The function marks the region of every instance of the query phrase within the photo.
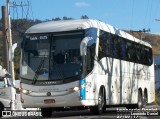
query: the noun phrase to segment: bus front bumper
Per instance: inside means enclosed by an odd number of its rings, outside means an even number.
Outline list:
[[[68,107],[85,106],[95,106],[97,104],[97,100],[81,100],[81,97],[80,97],[78,92],[74,92],[67,95],[57,96],[39,96],[39,97],[27,95],[25,94],[22,95],[22,99],[23,101],[22,106],[25,108],[47,108],[54,107],[52,108],[57,107]]]

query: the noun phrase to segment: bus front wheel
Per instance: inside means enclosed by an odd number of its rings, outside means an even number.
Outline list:
[[[93,107],[90,108],[92,109],[90,109],[92,113],[98,115],[102,114],[103,111],[104,113],[105,107],[104,109],[105,105],[105,99],[104,92],[101,90],[100,90],[98,98],[98,105]]]
[[[43,117],[51,117],[52,115],[52,109],[50,108],[41,108],[41,113]]]

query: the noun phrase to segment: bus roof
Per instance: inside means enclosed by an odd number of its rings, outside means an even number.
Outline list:
[[[26,32],[27,33],[49,33],[54,32],[71,31],[76,30],[85,29],[93,27],[94,28],[98,28],[105,31],[109,32],[113,34],[115,34],[124,38],[128,39],[132,41],[139,42],[137,43],[143,44],[150,47],[152,46],[148,43],[138,39],[131,35],[125,32],[110,25],[103,22],[97,20],[87,19],[80,19],[78,20],[68,20],[52,21],[46,22],[35,25],[29,28]]]

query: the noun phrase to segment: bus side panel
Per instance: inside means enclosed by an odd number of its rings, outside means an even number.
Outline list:
[[[154,65],[148,66],[144,65],[140,65],[139,63],[137,72],[138,82],[138,89],[142,89],[142,95],[144,98],[145,94],[145,90],[147,90],[147,94],[148,102],[149,103],[153,102],[155,98],[155,88],[154,73]]]
[[[97,84],[95,85],[98,85],[97,92],[98,93],[100,89],[100,86],[104,86],[105,87],[106,95],[105,93],[106,100],[106,104],[109,105],[115,105],[120,104],[120,78],[117,74],[119,69],[118,60],[111,58],[103,58],[98,62],[97,63],[97,64],[95,68],[96,69],[95,72],[97,75],[98,79],[95,80],[97,80]]]
[[[154,62],[149,68],[150,76],[149,74],[150,81],[148,87],[148,103],[151,103],[155,101],[155,80],[154,67]]]
[[[98,94],[99,88],[102,84],[103,85],[105,86],[106,92],[106,104],[109,105],[129,104],[136,104],[138,100],[138,81],[140,77],[138,75],[138,64],[121,60],[116,59],[112,58],[102,58],[97,64],[97,69],[95,66],[95,74],[97,74],[98,79],[95,79],[97,83],[96,85],[98,85],[97,92]]]
[[[83,101],[85,105],[90,106],[94,106],[98,104],[98,93],[97,89],[99,88],[100,80],[98,79],[102,78],[94,72],[95,73],[91,72],[86,78],[86,101]]]
[[[120,81],[120,104],[136,104],[138,100],[138,78],[136,74],[137,70],[138,64],[135,64],[135,63],[122,60],[120,60],[118,61],[120,66],[119,67],[119,72],[118,70],[119,74],[118,74]]]

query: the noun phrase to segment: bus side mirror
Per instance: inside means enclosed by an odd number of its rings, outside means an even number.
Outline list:
[[[13,61],[14,57],[14,52],[18,45],[19,47],[22,43],[22,41],[21,41],[17,43],[14,43],[9,49],[9,61]]]
[[[87,47],[86,43],[82,40],[81,44],[80,45],[80,52],[81,56],[85,56],[86,54]]]
[[[87,46],[90,46],[92,44],[93,38],[91,37],[86,37],[81,41],[80,48],[80,52],[81,56],[85,56],[87,52]]]

